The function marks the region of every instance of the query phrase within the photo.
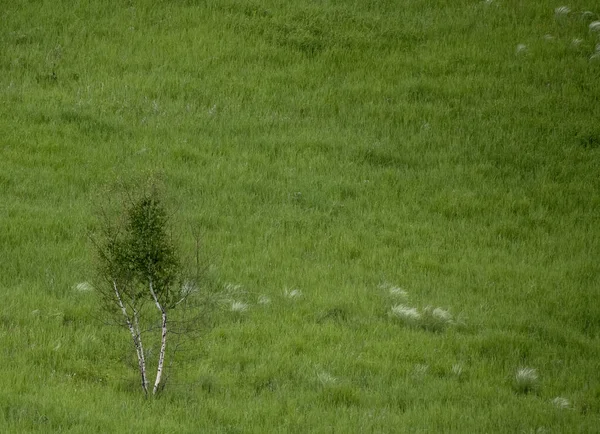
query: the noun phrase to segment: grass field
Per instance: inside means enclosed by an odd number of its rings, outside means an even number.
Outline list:
[[[599,432],[600,416],[600,6],[594,1],[447,0],[431,1],[298,0],[293,2],[231,0],[92,2],[14,0],[0,7],[0,432],[201,432],[246,433],[283,432],[525,432]],[[81,283],[94,281],[93,250],[85,234],[97,224],[96,213],[112,186],[148,173],[161,173],[182,253],[193,254],[196,231],[201,234],[202,260],[208,264],[205,289],[217,304],[206,312],[206,328],[171,369],[170,383],[157,399],[143,399],[128,332],[101,323],[95,293]]]

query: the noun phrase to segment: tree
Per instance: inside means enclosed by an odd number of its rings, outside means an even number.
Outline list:
[[[163,385],[169,321],[169,313],[184,301],[190,293],[188,285],[183,285],[182,267],[168,228],[168,217],[157,188],[153,185],[148,189],[135,196],[129,195],[124,204],[122,215],[114,216],[105,216],[101,237],[92,237],[99,259],[98,270],[103,282],[99,290],[109,310],[121,317],[120,323],[129,330],[137,358],[141,384],[145,396],[149,395],[149,382],[145,349],[143,343],[144,334],[151,330],[160,330],[160,346],[156,367],[156,374],[151,393],[155,396]]]

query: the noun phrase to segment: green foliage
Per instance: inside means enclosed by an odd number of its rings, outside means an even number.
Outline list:
[[[143,192],[137,196],[130,196],[131,203],[127,203],[126,218],[123,229],[118,225],[106,224],[104,231],[106,240],[98,245],[101,262],[100,274],[105,273],[110,285],[114,281],[118,286],[131,291],[130,297],[134,299],[140,297],[151,298],[148,287],[151,282],[157,295],[161,301],[169,305],[175,302],[180,294],[175,288],[181,283],[181,266],[169,233],[167,215],[156,188],[152,188],[149,193]]]

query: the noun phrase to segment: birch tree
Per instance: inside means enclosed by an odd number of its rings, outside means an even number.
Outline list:
[[[144,395],[156,395],[163,385],[166,353],[169,334],[169,313],[183,301],[187,294],[181,283],[181,265],[169,232],[167,214],[156,188],[152,188],[134,198],[129,197],[123,211],[123,216],[107,216],[109,220],[116,220],[117,223],[105,222],[101,239],[94,239],[99,258],[99,272],[105,283],[100,290],[108,308],[121,318],[120,322],[129,332],[137,359],[141,385]],[[144,347],[145,338],[150,335],[152,330],[159,330],[160,342],[156,363],[151,363],[156,369],[153,384],[151,381],[147,358],[149,354]]]

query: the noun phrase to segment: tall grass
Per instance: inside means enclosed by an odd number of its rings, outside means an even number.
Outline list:
[[[499,1],[257,2],[224,1],[139,2],[9,2],[0,11],[0,251],[2,300],[0,314],[0,427],[3,432],[200,432],[387,432],[402,431],[467,432],[596,431],[600,417],[600,384],[597,373],[600,331],[599,278],[600,154],[600,62],[596,62],[600,11],[592,1],[569,3]],[[209,277],[203,338],[182,352],[160,400],[145,402],[138,396],[135,361],[125,357],[128,337],[97,319],[95,292],[82,283],[94,284],[87,234],[105,187],[148,171],[164,173],[182,251],[193,253],[198,230]],[[389,312],[398,304],[434,315],[438,306],[464,323],[462,327],[407,327]],[[536,368],[535,393],[522,393],[515,374],[526,366]]]

